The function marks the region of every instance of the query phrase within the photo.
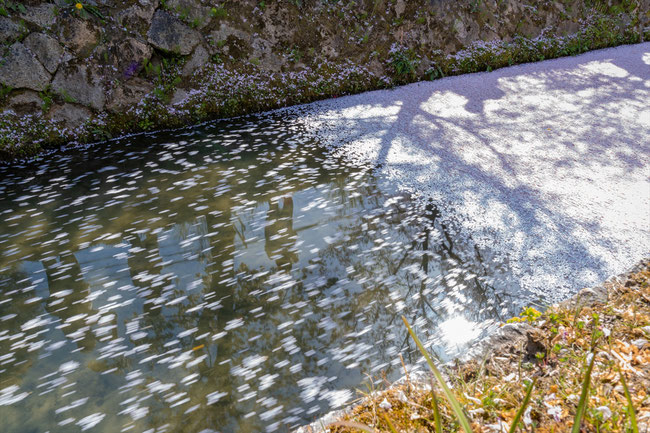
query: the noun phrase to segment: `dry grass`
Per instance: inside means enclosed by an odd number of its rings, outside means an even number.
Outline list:
[[[526,396],[527,384],[536,379],[529,402],[514,431],[543,433],[572,431],[591,353],[595,356],[583,419],[574,431],[589,432],[634,432],[632,419],[635,414],[639,432],[650,432],[650,345],[650,262],[642,270],[628,276],[626,280],[612,285],[607,302],[584,307],[574,302],[553,307],[543,313],[529,309],[512,321],[525,321],[532,324],[525,341],[514,344],[507,350],[499,349],[499,353],[489,353],[484,359],[457,365],[446,372],[452,391],[469,418],[473,432],[508,432]],[[378,432],[437,432],[432,387],[407,382],[370,395],[340,421],[360,423]],[[438,384],[433,387],[437,399],[443,432],[460,432],[460,424]],[[339,424],[328,429],[332,432],[360,432],[359,428]],[[633,413],[626,397],[625,382],[633,405]]]

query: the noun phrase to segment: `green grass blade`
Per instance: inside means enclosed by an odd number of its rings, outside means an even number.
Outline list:
[[[628,413],[631,421],[632,429],[633,433],[639,433],[637,424],[636,415],[631,396],[623,374],[623,373],[619,371],[620,375],[621,382],[624,389],[625,396],[628,402]]]
[[[461,426],[466,433],[473,433],[468,420],[463,411],[462,407],[449,388],[437,367],[435,365],[432,359],[417,336],[412,329],[406,318],[402,315],[402,319],[409,333],[415,342],[418,348],[426,360],[431,370],[442,388],[444,393],[450,404]]]
[[[572,433],[580,433],[580,425],[588,404],[588,395],[589,391],[591,374],[593,367],[595,359],[595,354],[591,353],[592,357],[586,372],[582,387],[581,395],[579,400],[578,407],[576,413],[572,430]]]
[[[433,408],[434,410],[434,415],[435,433],[442,433],[442,429],[440,412],[439,409],[437,396],[433,387],[432,385]],[[433,386],[433,381],[432,384]]]
[[[384,418],[388,425],[392,433],[398,433],[394,426],[393,425],[389,418],[386,414],[383,414]]]
[[[514,433],[516,430],[521,418],[524,413],[526,408],[530,401],[533,389],[537,380],[535,379],[529,383],[527,389],[524,401],[516,414],[509,429],[509,433]]]

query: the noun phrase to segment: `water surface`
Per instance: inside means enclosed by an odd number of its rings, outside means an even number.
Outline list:
[[[411,363],[418,361],[399,316],[407,315],[432,350],[444,359],[458,352],[532,299],[521,291],[506,265],[490,252],[457,235],[432,203],[416,201],[374,176],[372,167],[353,166],[331,155],[303,131],[297,118],[251,117],[192,129],[130,138],[80,151],[59,153],[21,167],[0,169],[0,417],[5,432],[81,431],[232,432],[287,431],[355,398],[355,388],[401,375],[400,353]]]

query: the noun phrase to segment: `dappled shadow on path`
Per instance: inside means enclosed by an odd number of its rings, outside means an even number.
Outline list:
[[[531,287],[539,289],[553,285],[568,288],[595,283],[646,255],[650,238],[650,185],[650,44],[641,44],[550,61],[406,86],[322,103],[308,121],[322,130],[326,141],[341,146],[344,154],[381,166],[387,174],[409,189],[422,191],[455,210],[462,226],[477,240],[500,243],[521,267]]]

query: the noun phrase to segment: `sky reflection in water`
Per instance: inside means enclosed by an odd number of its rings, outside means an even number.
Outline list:
[[[234,432],[288,431],[353,398],[365,375],[395,377],[400,374],[400,352],[411,364],[418,360],[398,317],[406,315],[431,348],[444,357],[462,350],[497,320],[512,314],[527,300],[503,264],[485,250],[457,237],[431,204],[416,203],[375,178],[370,167],[352,167],[332,157],[302,132],[298,120],[264,117],[217,123],[191,130],[130,139],[82,152],[56,154],[36,164],[0,172],[0,322],[0,414],[5,432],[68,431],[211,431]]]

